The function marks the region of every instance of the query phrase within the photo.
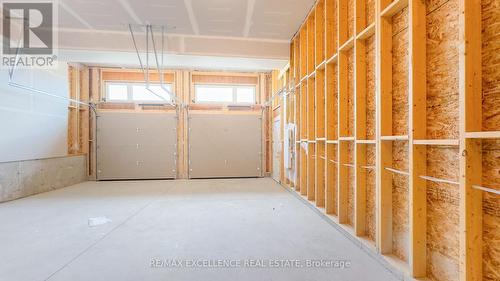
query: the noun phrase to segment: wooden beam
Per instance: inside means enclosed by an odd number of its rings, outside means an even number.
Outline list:
[[[326,160],[325,156],[326,142],[317,142],[315,148],[316,146],[316,153],[315,184],[315,199],[317,207],[325,207],[325,176],[326,172],[325,167],[325,160]]]
[[[415,145],[423,145],[442,146],[459,146],[459,140],[449,139],[444,139],[436,140],[438,139],[424,140],[415,140],[414,138],[413,143]]]
[[[356,149],[355,156],[356,154],[355,163],[356,172],[355,179],[356,186],[355,193],[355,234],[358,236],[366,236],[366,171],[362,166],[366,166],[366,145],[362,144],[356,144]]]
[[[376,243],[380,254],[392,254],[392,175],[382,167],[392,167],[392,142],[381,142],[383,136],[392,136],[392,23],[390,19],[389,20],[380,16],[381,9],[391,1],[389,0],[379,0],[376,5],[376,17],[375,21],[376,31],[376,79],[377,83],[376,106],[376,113],[377,117],[376,124],[377,137],[376,160],[377,213],[376,217],[377,223]]]
[[[307,82],[307,129],[308,127],[307,135],[307,139],[310,140],[315,140],[316,136],[316,119],[315,121],[316,113],[316,101],[315,82],[315,78],[309,78]]]
[[[460,206],[459,211],[460,223],[459,227],[460,231],[459,237],[460,243],[459,255],[460,259],[459,269],[461,281],[478,281],[483,279],[483,266],[482,209],[482,191],[472,188],[476,184],[480,184],[482,176],[482,154],[481,139],[466,139],[468,132],[477,132],[482,130],[482,76],[481,72],[482,68],[481,36],[482,32],[481,23],[481,1],[476,0],[472,1],[459,1],[460,16],[459,21],[459,38],[460,42],[459,67],[459,77],[460,111],[459,115],[460,145],[461,156],[460,161]]]
[[[366,88],[367,90],[366,77],[367,74],[366,69],[366,46],[364,41],[354,40],[354,116],[355,120],[354,125],[354,135],[355,139],[366,139],[366,113],[367,109]],[[355,211],[354,231],[357,236],[366,236],[366,169],[359,166],[366,166],[366,145],[360,144],[355,144],[355,150],[354,161],[355,167],[355,202],[354,213]],[[356,34],[362,31],[366,24],[365,0],[356,0],[355,11],[355,30]]]
[[[345,52],[354,47],[354,37],[352,37],[343,43],[339,48],[339,52]]]
[[[409,136],[409,205],[409,223],[410,229],[409,262],[410,274],[416,278],[424,278],[427,274],[427,205],[426,182],[419,175],[426,175],[427,155],[427,146],[415,146],[415,139],[425,139],[427,133],[426,94],[426,42],[427,38],[426,29],[426,6],[425,2],[419,1],[410,1],[409,6],[409,54],[410,58],[409,73],[409,100],[408,104],[409,120],[408,128]],[[401,9],[408,5],[408,0],[397,2],[392,6],[393,10]]]
[[[316,144],[314,143],[308,143],[308,147],[307,180],[307,199],[311,201],[315,201],[316,189],[316,182],[315,178],[316,172],[315,173],[316,165]]]
[[[466,138],[477,139],[500,139],[500,131],[485,131],[483,132],[465,132],[465,136]],[[473,115],[477,113],[471,113]]]
[[[380,16],[389,18],[393,16],[408,6],[408,0],[394,0],[391,4],[387,5],[387,7],[381,11],[381,12]]]
[[[385,135],[380,137],[380,140],[385,141],[407,141],[409,140],[409,136],[407,135],[401,135],[393,136],[389,135]],[[390,113],[385,113],[388,114]]]
[[[338,183],[337,188],[338,192],[337,196],[338,208],[337,212],[338,216],[338,220],[340,224],[344,224],[348,222],[348,172],[349,167],[342,165],[337,165],[338,172]],[[339,149],[338,154],[338,163],[348,163],[348,142],[340,142],[338,145]]]
[[[88,156],[89,150],[89,142],[90,134],[89,136],[90,122],[90,115],[91,114],[89,107],[81,107],[79,112],[80,116],[79,121],[80,121],[79,128],[80,126],[79,133],[80,131],[79,142],[80,140],[79,147],[79,153],[87,154]],[[79,85],[80,89],[80,101],[89,102],[89,70],[87,67],[83,67],[79,72],[79,76],[80,81]],[[87,167],[87,176],[90,171],[89,167]]]
[[[321,158],[326,156],[326,146],[325,117],[325,111],[326,107],[325,100],[325,70],[323,69],[316,70],[315,87],[315,110],[316,114],[315,119],[315,124],[316,154],[316,186],[315,190],[316,206],[321,207],[325,207],[325,179],[326,175],[325,160]]]
[[[356,39],[359,40],[363,40],[368,38],[375,34],[375,23],[372,23],[362,31],[361,32],[357,34]]]

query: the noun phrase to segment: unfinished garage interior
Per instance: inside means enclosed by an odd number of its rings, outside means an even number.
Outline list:
[[[365,281],[414,280],[453,281],[500,281],[500,0],[84,0],[2,1],[2,47],[0,73],[0,281],[57,280],[312,280]]]

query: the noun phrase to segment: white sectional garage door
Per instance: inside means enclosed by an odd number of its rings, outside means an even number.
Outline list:
[[[176,177],[176,147],[177,137],[176,130],[177,120],[174,113],[151,113],[121,112],[99,111],[97,125],[97,162],[98,180],[141,179],[168,179]]]
[[[261,177],[261,143],[262,125],[261,115],[257,113],[247,114],[211,114],[191,112],[189,116],[189,174],[190,178],[217,178],[240,177]]]

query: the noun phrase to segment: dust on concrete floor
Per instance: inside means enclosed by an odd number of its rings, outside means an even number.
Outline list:
[[[269,178],[258,179],[202,180],[111,182],[88,182],[22,199],[0,204],[0,280],[94,280],[296,280],[339,280],[343,281],[376,280],[395,280],[394,276],[376,261],[370,257],[302,202]],[[154,258],[164,261],[175,260],[187,262],[192,260],[211,261],[211,267],[177,267],[167,266],[151,267],[151,262]],[[315,268],[304,266],[307,260],[348,260],[352,265],[348,268],[323,267]],[[268,260],[285,260],[296,260],[303,266],[269,268]],[[95,217],[108,217],[112,222],[89,228],[88,220]],[[231,261],[233,267],[217,267],[213,263],[218,260]],[[258,261],[255,267],[244,266],[249,260]]]

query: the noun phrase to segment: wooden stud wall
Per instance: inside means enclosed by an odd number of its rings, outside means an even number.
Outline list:
[[[291,46],[290,80],[295,84],[293,113],[287,121],[297,124],[296,161],[298,169],[290,184],[366,246],[382,255],[394,268],[412,277],[433,280],[498,280],[500,276],[500,201],[498,193],[500,185],[500,6],[497,0],[446,0],[442,1],[376,0],[319,0],[293,39]]]
[[[68,155],[75,155],[88,153],[90,149],[89,142],[91,141],[89,133],[89,126],[91,119],[90,108],[86,106],[78,104],[79,103],[70,102],[68,106]],[[68,65],[69,91],[69,98],[85,102],[90,102],[89,74],[89,70],[87,67],[78,65]]]
[[[78,153],[79,147],[78,138],[79,140],[79,130],[80,128],[78,119],[79,117],[78,109],[78,104],[74,103],[69,103],[68,108],[68,155],[74,155]],[[68,66],[69,90],[69,98],[74,99],[79,99],[79,81],[78,66]]]

